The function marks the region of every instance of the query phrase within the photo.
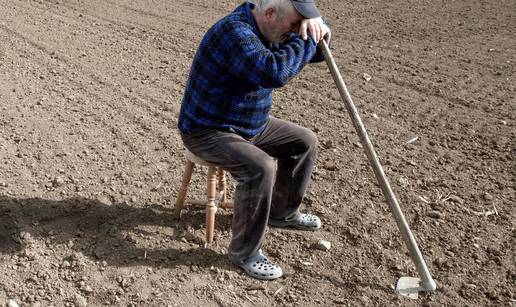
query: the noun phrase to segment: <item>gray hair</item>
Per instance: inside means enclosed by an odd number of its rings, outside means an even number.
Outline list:
[[[253,0],[252,3],[255,4],[255,8],[258,12],[263,13],[269,8],[273,8],[276,12],[278,18],[281,18],[294,10],[294,6],[292,4],[290,0]]]

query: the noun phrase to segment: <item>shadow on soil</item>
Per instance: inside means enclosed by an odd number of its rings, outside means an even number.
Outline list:
[[[72,198],[56,201],[37,198],[19,199],[0,196],[0,254],[15,254],[22,251],[38,237],[48,246],[63,244],[95,261],[106,261],[109,265],[124,266],[141,265],[171,267],[184,264],[211,265],[232,269],[227,257],[212,250],[202,247],[204,238],[190,234],[189,243],[184,243],[185,230],[189,226],[196,228],[195,233],[204,233],[204,211],[187,210],[180,221],[174,220],[174,210],[160,205],[152,205],[145,208],[133,207],[127,204],[118,204],[108,205],[98,201],[84,198]],[[218,215],[217,229],[230,226],[227,216]],[[166,227],[164,231],[155,231],[153,226]],[[172,245],[175,247],[163,249],[159,247]],[[145,244],[146,248],[138,246]]]

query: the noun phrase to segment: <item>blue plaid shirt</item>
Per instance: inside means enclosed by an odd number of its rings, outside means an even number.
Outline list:
[[[184,94],[178,121],[178,129],[185,134],[208,128],[234,132],[245,137],[251,137],[261,132],[267,123],[272,104],[272,89],[281,87],[298,74],[308,62],[322,61],[324,57],[311,38],[305,41],[296,33],[280,44],[271,44],[260,34],[251,12],[253,4],[244,3],[209,29],[202,40],[194,58]]]

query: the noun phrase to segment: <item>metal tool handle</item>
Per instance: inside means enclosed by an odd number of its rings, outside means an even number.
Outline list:
[[[401,210],[394,194],[387,180],[382,167],[377,156],[356,108],[342,78],[326,42],[322,39],[318,46],[323,50],[324,57],[342,98],[345,103],[348,112],[352,120],[354,126],[360,138],[363,147],[379,183],[384,196],[388,203],[404,240],[409,250],[410,255],[416,266],[419,274],[423,282],[421,286],[426,291],[432,291],[436,289],[436,285],[430,274],[420,251]]]

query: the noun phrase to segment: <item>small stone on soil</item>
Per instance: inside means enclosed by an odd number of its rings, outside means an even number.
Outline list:
[[[332,161],[325,161],[323,167],[328,170],[333,171],[334,171],[338,169],[334,162]]]
[[[454,257],[455,255],[456,254],[451,251],[447,251],[449,250],[445,251],[445,254],[450,257]]]
[[[323,240],[319,240],[315,245],[316,248],[323,251],[329,251],[331,248],[331,243],[327,241]]]
[[[65,179],[63,177],[57,176],[59,177],[55,177],[52,181],[52,187],[59,187],[63,185],[64,183],[65,185]]]
[[[19,307],[19,304],[15,301],[12,299],[10,299],[8,305],[10,307]]]
[[[74,302],[76,306],[81,307],[86,307],[88,305],[87,301],[88,300],[79,294],[75,294],[74,297]]]
[[[441,212],[434,210],[430,211],[427,215],[428,217],[437,219],[441,219],[443,215],[442,214]]]
[[[86,293],[88,293],[88,294],[93,292],[92,286],[91,288],[89,285],[82,285],[80,288],[80,290]]]
[[[484,199],[488,201],[490,201],[494,199],[494,197],[490,194],[486,192],[484,195]]]
[[[464,204],[464,200],[461,198],[455,195],[452,195],[448,198],[452,201],[456,203],[463,204]]]
[[[437,267],[442,268],[446,266],[447,262],[445,258],[444,257],[440,257],[436,259],[435,258],[434,263]]]

